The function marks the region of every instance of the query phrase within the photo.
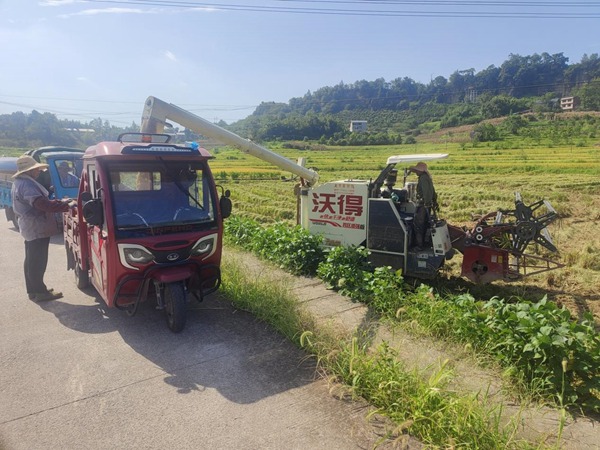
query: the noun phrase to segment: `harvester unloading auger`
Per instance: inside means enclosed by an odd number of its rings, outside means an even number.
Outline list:
[[[470,229],[447,224],[444,220],[433,217],[426,233],[425,245],[417,247],[414,241],[414,223],[416,208],[416,183],[407,181],[408,169],[404,168],[404,184],[399,190],[394,187],[398,172],[396,165],[447,158],[448,154],[424,154],[391,156],[387,161],[387,165],[375,180],[340,180],[317,185],[318,173],[303,166],[302,159],[298,164],[176,106],[150,96],[144,107],[141,129],[143,133],[162,133],[168,119],[203,135],[235,147],[300,177],[301,181],[296,190],[299,206],[298,222],[311,233],[321,235],[326,246],[364,246],[369,250],[371,262],[376,265],[385,265],[402,270],[404,276],[426,279],[436,277],[446,261],[458,251],[463,254],[462,275],[476,283],[487,283],[496,280],[513,281],[529,275],[538,274],[563,266],[548,257],[536,255],[528,251],[539,245],[551,252],[556,252],[546,227],[558,217],[551,204],[544,199],[527,206],[517,193],[514,210],[499,210],[481,217]]]

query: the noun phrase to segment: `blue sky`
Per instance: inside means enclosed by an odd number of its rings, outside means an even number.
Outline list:
[[[229,123],[250,115],[261,102],[285,102],[325,86],[381,78],[388,81],[406,76],[424,84],[439,75],[448,78],[454,71],[474,68],[477,72],[491,65],[500,66],[509,54],[562,53],[574,64],[585,54],[600,53],[600,2],[579,0],[415,0],[411,1],[377,0],[332,1],[255,0],[121,0],[0,0],[0,114],[22,111],[52,112],[59,117],[87,121],[99,117],[121,127],[140,120],[144,101],[150,94],[194,112],[208,120],[224,120]]]

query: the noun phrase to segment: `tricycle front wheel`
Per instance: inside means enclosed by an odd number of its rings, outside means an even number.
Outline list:
[[[167,323],[172,332],[176,333],[182,331],[185,326],[187,316],[186,297],[184,282],[167,283],[164,288],[164,296],[165,308],[167,319]]]

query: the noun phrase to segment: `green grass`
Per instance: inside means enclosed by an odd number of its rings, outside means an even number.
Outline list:
[[[1,147],[0,145],[0,156],[5,157],[17,157],[22,155],[26,151],[30,149],[27,149],[11,147]]]

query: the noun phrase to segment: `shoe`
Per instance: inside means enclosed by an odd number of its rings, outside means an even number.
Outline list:
[[[34,294],[30,294],[30,296],[32,295],[35,297],[31,300],[38,301],[50,301],[58,299],[63,297],[63,294],[60,292],[56,292],[52,290],[50,290],[44,293]]]
[[[54,294],[55,292],[53,288],[49,288],[45,293],[28,293],[28,296],[29,300],[36,300],[37,296],[39,295],[46,294],[46,292],[52,293]],[[62,297],[62,293],[58,293],[61,295]]]

